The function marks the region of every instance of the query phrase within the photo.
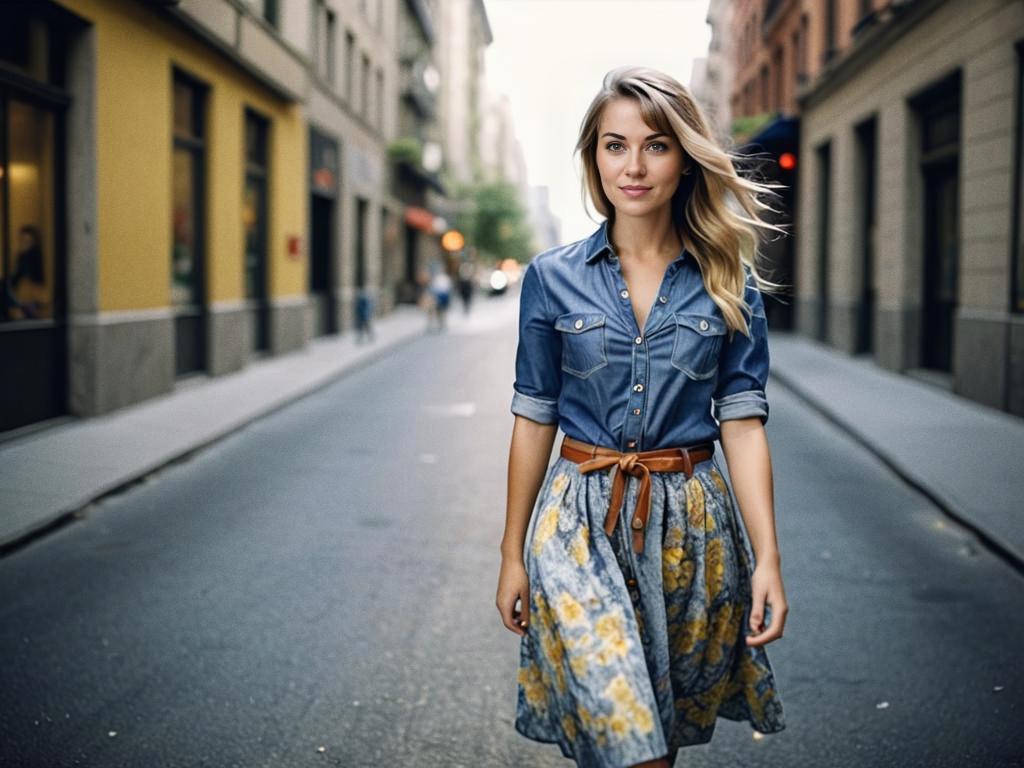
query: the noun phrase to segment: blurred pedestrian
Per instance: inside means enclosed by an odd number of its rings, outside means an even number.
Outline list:
[[[768,338],[762,291],[779,287],[761,277],[755,258],[764,231],[782,231],[757,215],[772,187],[737,175],[732,154],[718,146],[700,105],[676,79],[646,67],[623,67],[610,71],[582,121],[578,142],[587,194],[604,220],[594,234],[535,258],[523,276],[512,410],[515,417],[508,463],[508,496],[496,604],[505,627],[521,636],[515,728],[530,740],[555,744],[580,766],[636,766],[670,768],[680,748],[710,742],[719,717],[748,723],[759,734],[785,729],[783,706],[764,645],[782,637],[787,610],[776,534],[767,435]],[[730,473],[728,482],[715,461],[715,442],[720,440]],[[559,427],[565,433],[556,461],[548,459]],[[748,555],[734,495],[753,548]],[[745,216],[730,209],[737,201]]]
[[[436,321],[436,331],[444,331],[446,327],[446,315],[449,307],[453,282],[446,269],[442,266],[437,271],[431,280],[430,287],[434,302],[434,317]]]
[[[356,301],[356,342],[361,343],[365,339],[371,342],[375,339],[372,324],[375,300],[373,290],[368,286],[363,286],[358,289]]]
[[[458,277],[458,284],[459,294],[463,305],[464,315],[468,315],[474,291],[474,282],[476,271],[476,266],[473,261],[468,259],[459,264]]]

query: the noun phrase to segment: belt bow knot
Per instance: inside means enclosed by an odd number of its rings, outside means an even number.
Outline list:
[[[625,496],[626,477],[631,476],[640,478],[635,514],[631,525],[634,551],[641,554],[644,547],[644,530],[649,518],[651,490],[650,472],[683,471],[688,479],[693,474],[693,464],[712,457],[714,449],[713,443],[691,448],[673,448],[639,452],[623,452],[585,443],[566,436],[561,446],[561,455],[577,463],[580,473],[585,474],[613,467],[617,468],[613,479],[609,509],[605,519],[604,528],[607,535],[611,536],[616,526]]]

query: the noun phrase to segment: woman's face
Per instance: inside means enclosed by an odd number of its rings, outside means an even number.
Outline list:
[[[685,165],[682,149],[672,135],[663,134],[644,123],[637,100],[630,98],[617,98],[606,104],[599,122],[596,160],[604,192],[614,207],[617,215],[645,216],[669,204],[678,186]]]

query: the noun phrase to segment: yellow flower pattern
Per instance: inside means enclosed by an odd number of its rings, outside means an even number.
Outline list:
[[[746,646],[744,629],[750,603],[750,560],[728,485],[714,463],[701,464],[689,479],[682,473],[652,473],[652,506],[644,554],[632,553],[629,521],[636,502],[637,483],[629,480],[618,527],[610,537],[603,530],[610,484],[600,471],[581,476],[574,463],[560,458],[549,470],[535,506],[540,513],[525,555],[530,586],[529,625],[521,644],[516,727],[525,737],[558,744],[565,756],[586,764],[645,760],[649,755],[711,740],[718,717],[749,722],[756,731],[769,734],[785,728],[782,706],[764,648]],[[668,643],[650,642],[661,635]]]
[[[560,508],[557,504],[550,504],[545,508],[534,532],[532,549],[535,555],[539,554],[544,545],[549,541],[556,532]]]

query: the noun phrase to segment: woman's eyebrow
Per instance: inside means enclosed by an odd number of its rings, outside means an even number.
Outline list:
[[[608,136],[622,140],[626,140],[626,137],[619,134],[614,133],[610,132],[605,132],[601,137]],[[662,137],[667,137],[667,134],[663,133],[654,133],[647,136],[643,141],[648,141],[655,138]]]

